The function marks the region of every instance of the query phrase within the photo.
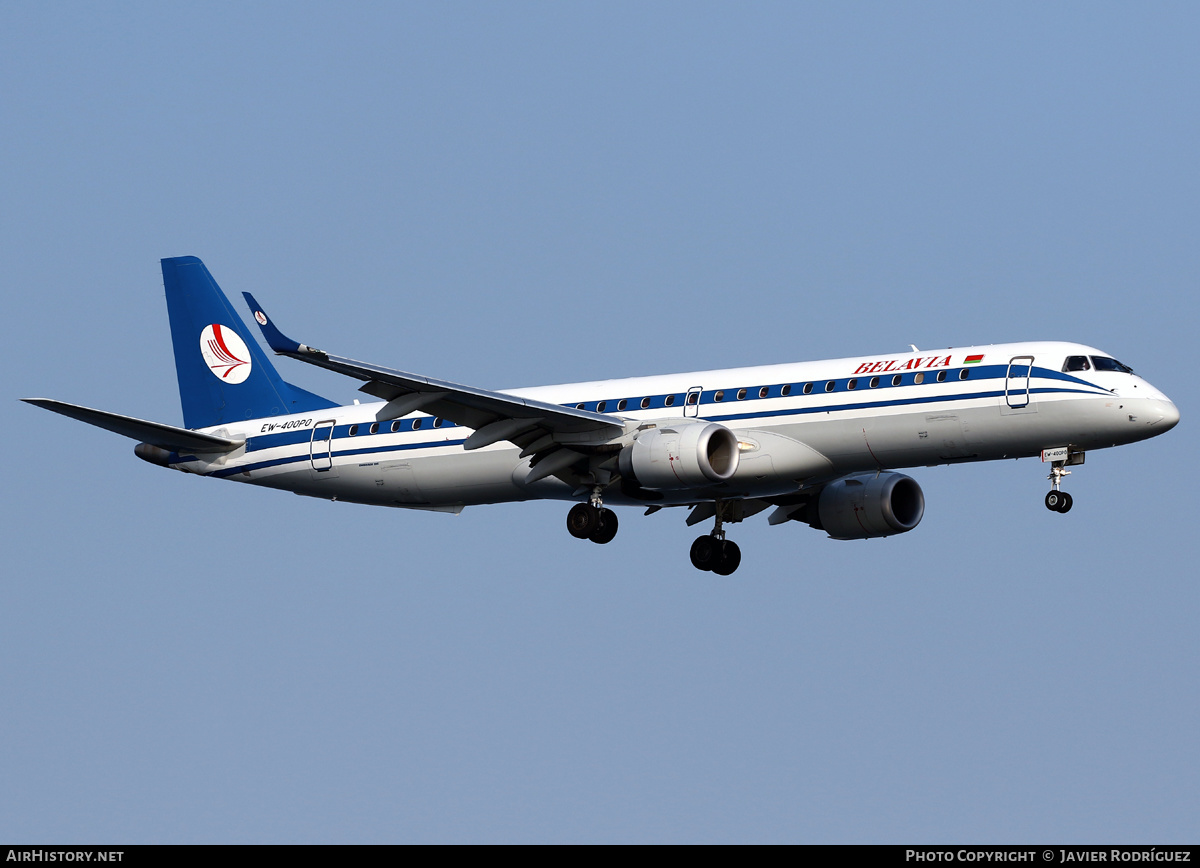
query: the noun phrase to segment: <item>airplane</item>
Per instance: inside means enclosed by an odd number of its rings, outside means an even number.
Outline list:
[[[1089,451],[1140,441],[1173,429],[1181,415],[1168,397],[1111,355],[1092,347],[1066,342],[1010,343],[774,365],[491,391],[356,361],[289,339],[250,293],[242,293],[265,342],[276,354],[337,372],[364,383],[359,390],[377,400],[344,406],[284,381],[200,259],[186,255],[161,262],[185,427],[167,425],[40,397],[24,401],[134,439],[136,456],[162,467],[333,500],[458,514],[465,506],[542,499],[574,502],[565,519],[571,536],[600,544],[612,542],[619,527],[613,505],[644,507],[646,515],[670,507],[689,507],[688,526],[712,520],[712,530],[693,541],[689,555],[694,567],[727,577],[739,567],[742,553],[723,528],[771,508],[769,524],[803,523],[839,541],[883,537],[914,530],[924,514],[924,493],[900,468],[1039,456],[1050,468],[1046,508],[1066,514],[1073,502],[1060,483]]]

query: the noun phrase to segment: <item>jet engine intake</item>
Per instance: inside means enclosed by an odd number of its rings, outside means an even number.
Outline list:
[[[924,497],[920,486],[911,477],[895,472],[852,474],[827,484],[822,490],[816,502],[816,521],[809,521],[812,526],[826,531],[831,538],[842,540],[878,538],[906,532],[915,528],[923,517]]]
[[[737,470],[739,457],[738,438],[730,429],[715,423],[696,422],[670,427],[651,428],[638,434],[634,441],[619,453],[618,464],[621,475],[641,488],[655,490],[677,490],[702,487],[728,481]]]

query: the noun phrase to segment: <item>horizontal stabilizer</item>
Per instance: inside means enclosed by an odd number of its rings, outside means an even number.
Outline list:
[[[20,399],[25,402],[116,433],[172,451],[187,454],[229,452],[241,446],[244,441],[231,439],[172,426],[44,398]]]

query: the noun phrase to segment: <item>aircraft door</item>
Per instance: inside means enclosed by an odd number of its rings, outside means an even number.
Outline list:
[[[332,458],[333,438],[335,422],[331,420],[316,423],[314,427],[310,444],[310,459],[313,476],[323,478],[336,477],[337,473],[333,466]]]
[[[698,417],[702,387],[696,386],[689,389],[685,397],[684,404],[684,417]]]
[[[1031,384],[1032,365],[1034,360],[1033,356],[1026,355],[1011,357],[1006,375],[1005,392],[1005,407],[1009,410],[1021,410],[1032,409]]]

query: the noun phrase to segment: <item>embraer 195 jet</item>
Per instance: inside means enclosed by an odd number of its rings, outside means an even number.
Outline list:
[[[163,467],[334,500],[455,513],[470,505],[548,498],[575,502],[566,515],[568,532],[582,540],[608,544],[618,531],[617,514],[607,506],[690,507],[688,526],[712,519],[714,528],[691,545],[692,565],[725,576],[737,569],[742,555],[723,527],[771,508],[770,525],[799,521],[841,540],[882,537],[914,530],[924,514],[924,496],[917,483],[894,468],[1037,456],[1051,465],[1046,507],[1065,514],[1073,502],[1059,484],[1088,451],[1144,440],[1175,427],[1180,412],[1162,392],[1109,355],[1091,347],[1061,342],[1017,343],[701,372],[497,391],[466,386],[351,360],[286,338],[249,293],[243,294],[266,342],[275,353],[353,377],[376,402],[343,406],[283,381],[199,258],[179,257],[161,261],[184,419],[182,428],[46,399],[25,399],[32,404],[138,440],[135,455]]]

